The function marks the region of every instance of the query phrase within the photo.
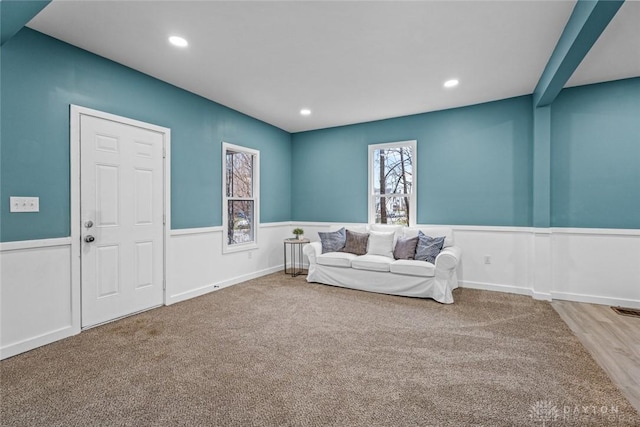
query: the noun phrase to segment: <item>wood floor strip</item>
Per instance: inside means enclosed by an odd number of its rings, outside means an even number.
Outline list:
[[[553,301],[552,305],[560,316],[576,335],[595,360],[603,369],[635,408],[640,412],[640,318],[619,315],[608,306],[565,301]]]

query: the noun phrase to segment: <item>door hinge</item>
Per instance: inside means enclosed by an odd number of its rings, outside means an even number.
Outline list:
[[[166,225],[166,214],[163,214],[163,225]]]
[[[162,157],[165,158],[166,158],[166,149],[163,145],[163,152]]]

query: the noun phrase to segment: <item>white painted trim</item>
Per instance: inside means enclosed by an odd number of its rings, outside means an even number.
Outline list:
[[[52,331],[14,343],[0,349],[0,359],[2,360],[51,343],[71,336],[77,334],[74,326],[69,326]]]
[[[509,285],[488,283],[479,282],[471,281],[459,281],[460,287],[465,288],[503,292],[529,296],[533,295],[532,289],[528,288]]]
[[[530,227],[508,226],[459,225],[441,224],[416,224],[415,227],[446,227],[455,230],[474,232],[502,232],[513,233],[544,234],[561,234],[584,235],[634,236],[640,236],[640,229],[611,229],[589,228],[564,228],[558,227],[548,228]],[[290,226],[326,227],[330,227],[338,225],[367,225],[363,223],[325,222],[291,221]]]
[[[253,279],[284,270],[282,265],[277,265],[279,266],[272,267],[262,270],[236,277],[219,282],[210,284],[178,294],[170,296],[167,302],[167,305],[176,303],[200,296],[234,285]]]
[[[170,236],[180,236],[196,234],[205,234],[212,233],[223,232],[224,230],[222,226],[214,226],[210,227],[191,228],[183,229],[174,229],[170,230]]]
[[[405,141],[401,141],[384,143],[368,144],[368,173],[367,177],[368,187],[368,223],[374,223],[375,217],[373,198],[375,197],[373,187],[373,153],[376,149],[387,148],[397,148],[409,146],[412,151],[412,159],[418,159],[417,148],[417,140],[409,140]],[[409,210],[412,213],[409,219],[409,226],[416,226],[417,208],[418,180],[418,172],[417,161],[412,161],[412,185]],[[393,197],[391,194],[389,197]]]
[[[550,293],[546,293],[533,291],[531,296],[535,299],[537,300],[552,301],[552,294]]]
[[[80,241],[81,231],[80,176],[81,165],[80,164],[80,144],[81,146],[80,117],[84,111],[91,111],[72,104],[70,107],[70,198],[71,208],[70,212],[71,250],[71,269],[70,273],[71,281],[71,322],[73,335],[81,332],[81,245]]]
[[[413,227],[439,227],[450,228],[454,230],[476,232],[497,232],[520,233],[533,233],[536,229],[532,227],[502,226],[481,226],[461,225],[439,224],[422,224],[417,224]],[[291,221],[290,226],[297,226],[319,227],[348,226],[359,226],[368,225],[364,223],[326,222],[319,222]]]
[[[169,258],[170,244],[169,245],[171,226],[171,129],[162,127],[163,139],[163,175],[164,179],[163,220],[163,229],[164,233],[163,250],[163,304],[167,305],[167,277],[169,277],[169,271],[171,267],[168,262]]]
[[[60,246],[67,246],[71,245],[71,237],[64,237],[62,238],[56,238],[46,239],[32,240],[20,241],[8,242],[4,242],[0,243],[0,252],[9,251],[32,249]]]
[[[534,232],[535,228],[529,227],[505,226],[480,226],[458,225],[450,225],[428,224],[420,224],[416,227],[424,226],[437,227],[448,227],[454,230],[474,232],[496,232],[519,233],[530,233]]]
[[[629,308],[640,308],[640,300],[613,298],[581,294],[558,292],[551,291],[551,297],[554,299],[596,304],[615,306],[619,306]]]
[[[246,200],[253,200],[254,204],[253,221],[254,230],[253,241],[239,244],[229,245],[226,237],[222,239],[222,254],[251,250],[259,249],[260,200],[260,151],[255,149],[250,148],[233,144],[223,141],[222,144],[222,163],[221,167],[222,171],[222,186],[221,190],[222,196],[222,225],[223,231],[227,231],[228,217],[227,207],[228,205],[228,197],[226,193],[226,151],[244,152],[252,155],[254,159],[252,183],[252,191],[253,197]]]
[[[176,236],[198,234],[202,234],[222,232],[224,231],[224,226],[212,226],[210,227],[189,228],[183,229],[174,229],[170,230],[170,236]],[[293,223],[287,222],[277,222],[275,223],[267,223],[259,224],[259,228],[291,227]]]
[[[285,227],[292,227],[293,222],[274,222],[270,223],[262,223],[258,226],[261,228],[266,228]]]
[[[530,231],[534,234],[544,235],[548,235],[552,234],[552,230],[550,228],[546,228],[532,227]]]
[[[71,232],[71,269],[72,327],[74,333],[79,333],[81,329],[81,262],[80,257],[81,245],[80,238],[81,234],[80,199],[80,149],[81,145],[80,118],[83,115],[116,122],[157,132],[163,135],[163,180],[164,184],[163,203],[164,212],[163,239],[163,273],[164,301],[166,305],[166,279],[168,275],[167,267],[169,232],[171,221],[170,173],[171,133],[170,129],[156,125],[96,110],[71,104],[70,109],[70,174],[71,222],[70,226]]]
[[[552,228],[551,231],[552,234],[560,234],[583,235],[597,235],[620,236],[640,236],[640,229],[610,229],[588,228]]]

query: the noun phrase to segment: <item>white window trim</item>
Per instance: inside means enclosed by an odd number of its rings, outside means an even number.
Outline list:
[[[259,240],[258,232],[260,221],[260,151],[222,141],[222,220],[223,236],[222,240],[223,246],[223,253],[233,253],[237,252],[257,249]],[[253,174],[254,216],[253,232],[254,238],[253,242],[235,244],[230,246],[228,243],[228,202],[229,198],[226,193],[226,151],[244,152],[254,156]]]
[[[406,147],[407,146],[411,147],[412,153],[412,172],[413,176],[412,187],[412,191],[409,204],[410,212],[413,212],[409,219],[409,226],[412,227],[416,226],[417,208],[417,190],[418,184],[417,163],[417,140],[408,140],[406,141],[394,142],[388,143],[370,144],[368,154],[368,223],[372,225],[375,221],[374,197],[375,199],[373,180],[374,180],[373,159],[374,151],[380,149]],[[397,196],[397,194],[385,194],[385,197],[390,197]]]

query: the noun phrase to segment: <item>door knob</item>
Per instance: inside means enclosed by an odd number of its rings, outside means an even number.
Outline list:
[[[84,225],[85,225],[86,228],[90,228],[94,225],[93,221],[89,220],[90,221],[86,221]]]
[[[90,243],[94,241],[95,239],[95,237],[91,235],[87,235],[84,239],[85,242]]]

